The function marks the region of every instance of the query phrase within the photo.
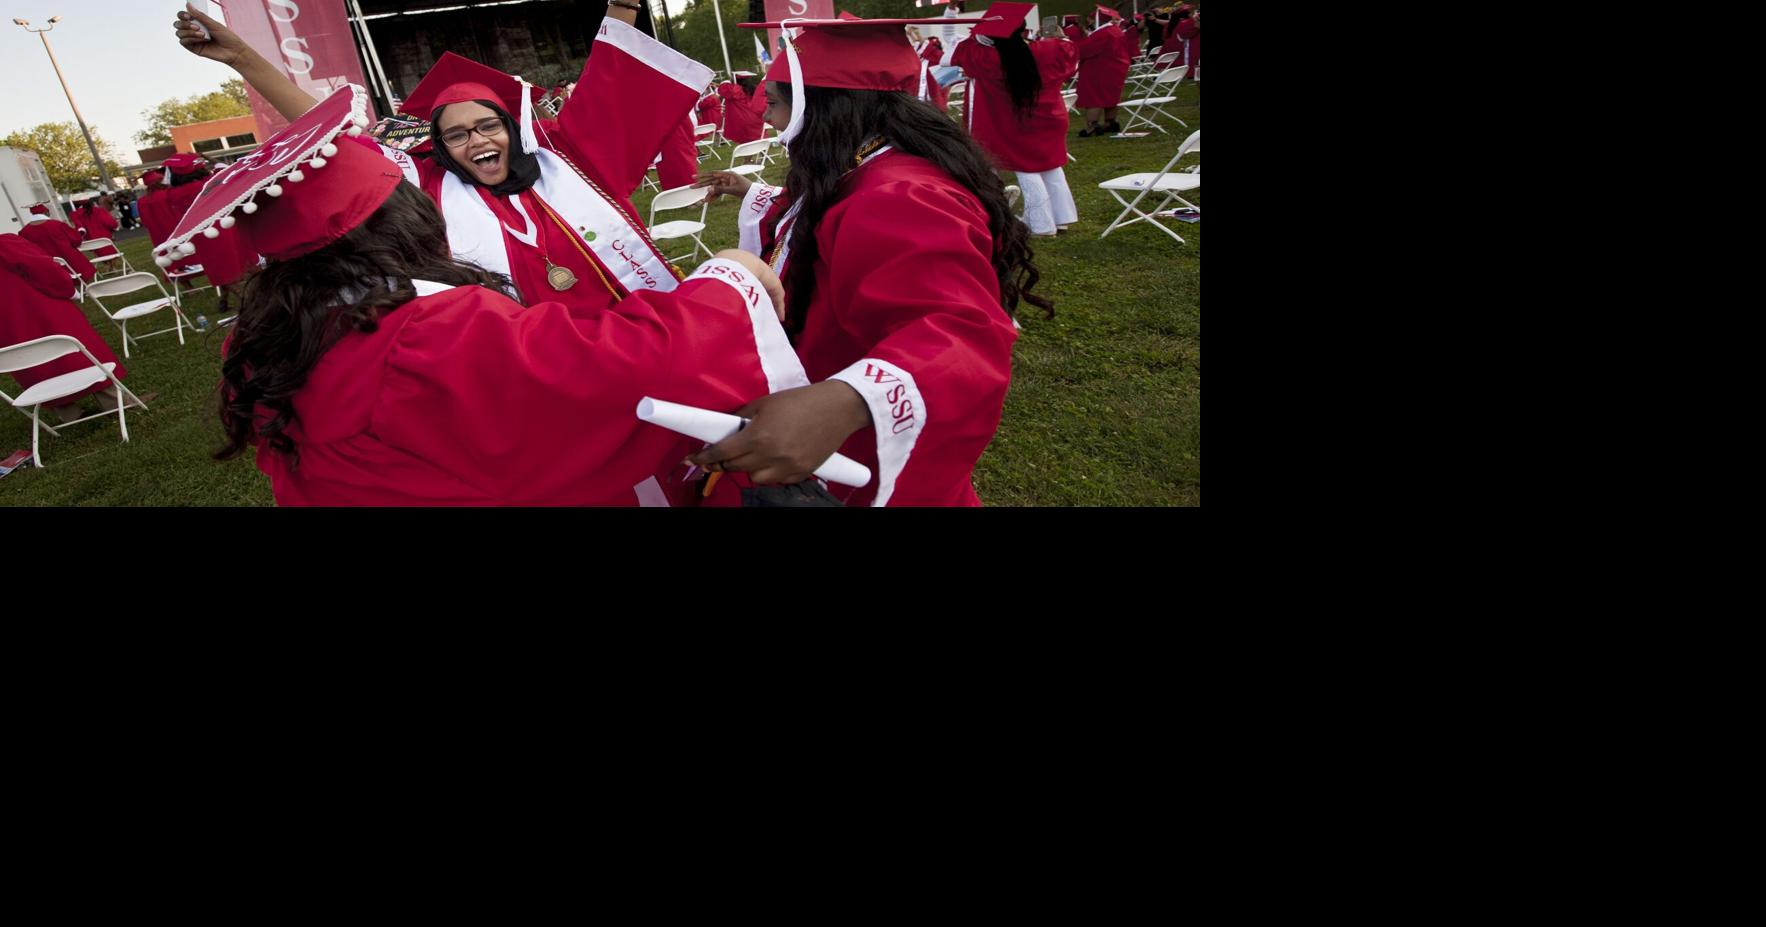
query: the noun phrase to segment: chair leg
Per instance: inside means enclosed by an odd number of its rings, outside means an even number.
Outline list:
[[[44,465],[40,451],[39,432],[41,403],[32,408],[33,429],[32,434],[32,453],[34,465],[40,469],[44,467]]]
[[[127,359],[131,356],[129,349],[131,339],[127,332],[126,321],[119,323],[119,328],[122,335],[124,354],[124,358]]]

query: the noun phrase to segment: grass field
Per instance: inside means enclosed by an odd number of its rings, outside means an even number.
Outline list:
[[[1027,306],[1018,314],[1024,329],[1015,349],[1013,383],[999,432],[974,473],[983,503],[1009,506],[1200,505],[1200,223],[1167,223],[1187,240],[1182,246],[1146,223],[1097,237],[1121,208],[1097,183],[1122,174],[1160,169],[1188,132],[1200,127],[1199,87],[1185,81],[1171,110],[1191,127],[1135,139],[1070,137],[1069,181],[1079,205],[1080,222],[1058,239],[1035,239],[1042,280],[1037,291],[1055,299],[1058,315],[1049,321]],[[47,468],[25,468],[0,479],[0,505],[129,505],[220,506],[273,504],[267,481],[248,458],[218,464],[209,457],[221,439],[213,402],[222,333],[212,328],[209,334],[150,337],[126,364],[132,390],[159,393],[150,410],[129,415],[130,443],[121,443],[114,418],[77,425],[41,440]],[[726,199],[711,207],[705,241],[712,249],[735,246],[734,204]],[[0,455],[30,447],[30,421],[15,411],[0,408]],[[147,238],[138,232],[118,243],[137,269],[153,270]],[[185,298],[187,315],[218,318],[212,289]],[[120,356],[120,335],[90,302],[86,314]],[[646,216],[651,193],[641,190],[635,203]],[[784,170],[777,162],[764,176],[778,183]],[[165,325],[149,316],[147,331]]]

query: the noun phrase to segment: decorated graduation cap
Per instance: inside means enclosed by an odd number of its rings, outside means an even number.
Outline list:
[[[829,20],[787,20],[782,22],[742,23],[741,28],[781,29],[786,53],[775,58],[767,71],[766,80],[791,85],[793,102],[791,120],[779,139],[788,144],[801,130],[805,105],[804,86],[911,93],[926,94],[924,62],[913,52],[903,25],[946,25],[980,20],[943,18],[863,20],[855,17]]]
[[[447,51],[420,81],[417,87],[401,105],[401,112],[432,121],[437,110],[446,105],[483,100],[494,102],[518,120],[523,152],[531,154],[540,148],[534,129],[533,104],[544,94],[541,88],[529,85],[519,78]]]
[[[192,239],[238,235],[238,251],[283,261],[309,253],[342,237],[379,208],[402,179],[402,172],[361,134],[369,124],[367,91],[353,83],[333,93],[245,158],[218,171],[205,186],[166,241],[154,249],[158,266],[165,267],[196,252]]]

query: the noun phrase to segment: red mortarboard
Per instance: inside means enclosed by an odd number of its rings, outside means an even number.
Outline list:
[[[1027,28],[1026,18],[1035,8],[1035,3],[995,2],[984,11],[982,18],[973,31],[977,34],[996,39],[1009,37],[1020,28]]]
[[[172,175],[181,177],[191,175],[206,166],[208,162],[200,154],[188,153],[174,155],[166,159],[162,164],[162,168]]]
[[[804,97],[800,89],[805,86],[911,93],[924,93],[923,61],[914,53],[902,25],[937,25],[977,21],[945,18],[863,20],[855,17],[831,20],[797,20],[769,23],[741,23],[742,28],[782,29],[787,42],[785,52],[774,59],[765,78],[793,87],[793,110],[791,122],[780,136],[781,142],[790,142],[801,128]]]
[[[368,123],[366,90],[350,84],[325,99],[247,157],[223,169],[207,182],[168,240],[155,249],[157,263],[167,267],[176,256],[194,253],[193,237],[217,238],[238,224],[239,252],[284,260],[304,255],[335,241],[376,211],[403,178],[402,171],[370,144],[339,135],[359,136]]]
[[[532,154],[539,146],[532,130],[532,104],[544,95],[541,88],[527,85],[518,78],[451,52],[446,52],[421,80],[416,88],[401,105],[402,112],[427,120],[434,120],[437,109],[450,104],[482,100],[494,102],[518,121],[522,135],[523,150]]]

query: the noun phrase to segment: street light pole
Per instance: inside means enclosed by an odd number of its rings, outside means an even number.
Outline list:
[[[725,72],[730,80],[734,80],[733,72],[729,56],[727,43],[725,39],[724,30],[721,15],[721,6],[717,0],[713,0],[714,12],[720,47],[726,67]]]
[[[96,165],[105,189],[112,192],[116,189],[105,166],[104,162],[76,105],[46,35],[62,19],[59,15],[50,18],[46,27],[34,30],[26,20],[14,19],[14,23],[31,32],[39,35],[75,116],[78,125]]]

